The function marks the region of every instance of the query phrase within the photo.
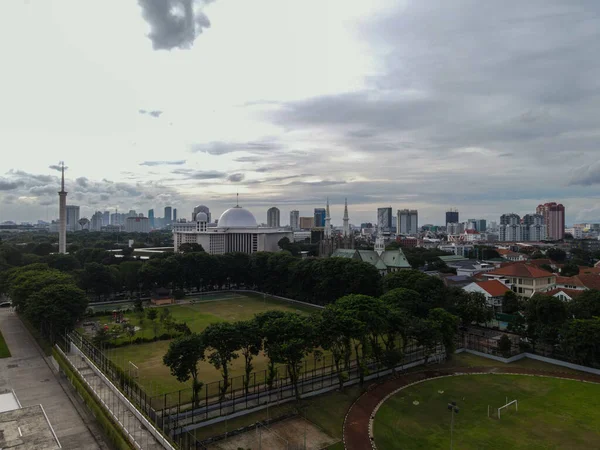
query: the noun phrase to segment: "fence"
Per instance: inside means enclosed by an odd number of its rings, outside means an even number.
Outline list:
[[[154,396],[150,395],[122,368],[109,359],[105,352],[95,346],[86,338],[76,331],[63,337],[59,345],[67,352],[71,351],[71,345],[74,345],[93,362],[152,424],[182,449],[202,448],[193,435],[193,430],[198,427],[216,421],[225,416],[240,415],[255,409],[292,400],[296,397],[296,388],[289,379],[287,366],[277,366],[276,375],[270,384],[267,370],[251,373],[246,390],[244,375],[231,379],[226,393],[222,393],[223,381],[208,383],[201,390],[198,402],[194,406],[191,388]],[[361,369],[354,358],[338,372],[331,355],[324,355],[306,360],[297,384],[298,396],[317,393],[333,389],[339,385],[340,374],[344,383],[356,382],[361,376]],[[398,367],[423,361],[426,355],[424,349],[415,345],[408,345],[405,350],[404,357]],[[376,378],[383,376],[389,369],[373,359],[363,362],[363,376],[369,375]],[[441,349],[437,348],[434,353],[438,356]]]

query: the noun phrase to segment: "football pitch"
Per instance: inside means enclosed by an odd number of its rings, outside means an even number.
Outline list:
[[[227,321],[231,322],[250,319],[256,314],[271,310],[276,310],[309,314],[319,310],[316,308],[252,293],[244,294],[227,292],[220,294],[211,294],[195,299],[193,303],[168,306],[171,316],[178,322],[185,322],[193,332],[200,332],[212,323]],[[137,368],[138,383],[151,395],[157,395],[191,387],[191,381],[187,383],[180,383],[170,373],[169,369],[163,364],[162,359],[168,348],[170,341],[158,341],[150,343],[137,344],[106,350],[107,356],[125,370],[130,371],[132,362]],[[207,362],[199,362],[200,380],[205,384],[222,380],[220,372]],[[243,375],[244,364],[243,357],[233,361],[230,371],[231,378]],[[268,359],[261,353],[253,359],[254,372],[266,370]],[[141,324],[141,330],[134,336],[153,337],[154,332],[148,319],[144,319]],[[139,321],[133,312],[124,315],[135,325],[139,325]],[[159,329],[157,333],[159,335],[165,330]]]
[[[377,412],[374,423],[375,443],[379,449],[417,449],[450,448],[452,414],[448,408],[448,402],[456,402],[460,412],[454,415],[453,437],[453,448],[468,449],[561,449],[600,448],[600,385],[569,380],[533,376],[488,374],[453,376],[420,383],[403,389],[385,401]],[[514,404],[502,410],[498,420],[497,409],[508,402],[518,400],[518,412]],[[491,408],[488,418],[488,404]]]

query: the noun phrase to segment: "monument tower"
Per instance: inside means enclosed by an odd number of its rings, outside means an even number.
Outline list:
[[[66,201],[67,193],[64,187],[64,162],[61,161],[61,189],[58,193],[59,197],[59,253],[64,254],[66,253],[66,225],[67,220],[66,215]]]

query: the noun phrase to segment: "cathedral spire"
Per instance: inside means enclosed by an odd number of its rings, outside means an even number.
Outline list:
[[[332,238],[331,237],[331,219],[330,215],[329,200],[327,196],[326,214],[325,221],[325,227],[324,234],[326,239]]]
[[[349,230],[349,221],[348,210],[347,197],[345,200],[345,204],[343,220],[343,229],[344,237],[348,237],[350,233]]]

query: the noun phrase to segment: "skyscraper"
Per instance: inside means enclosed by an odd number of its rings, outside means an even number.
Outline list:
[[[267,214],[267,226],[270,227],[275,228],[280,227],[280,211],[277,207],[272,207],[268,209]]]
[[[445,213],[446,219],[446,224],[451,223],[458,223],[459,221],[459,214],[458,210],[455,209],[451,209]]]
[[[76,231],[80,228],[79,224],[80,214],[80,207],[75,205],[66,205],[66,230],[72,232]]]
[[[544,216],[545,224],[546,226],[547,238],[551,240],[559,240],[564,239],[565,219],[565,210],[564,205],[551,202],[541,205],[536,208],[536,213]]]
[[[149,211],[148,209],[148,214],[149,224],[150,228],[154,228],[155,224],[154,217],[154,209],[150,209]]]
[[[299,211],[297,210],[293,210],[291,211],[290,212],[290,226],[292,230],[297,230],[300,228],[299,217]]]
[[[103,226],[107,226],[110,225],[110,212],[108,211],[104,211],[102,216]]]
[[[164,208],[164,215],[165,225],[172,223],[172,208],[169,206],[168,206]]]
[[[175,224],[177,221],[177,210],[175,207],[173,210],[173,216],[172,220]]]
[[[397,210],[397,234],[406,234],[413,235],[418,233],[418,210],[411,210],[406,209],[402,210]]]
[[[67,193],[64,188],[64,162],[61,162],[61,189],[58,194],[59,194],[59,253],[64,254],[66,253],[66,228],[67,224],[66,209],[66,201]]]
[[[315,208],[314,211],[314,227],[324,227],[325,225],[326,210],[323,208]]]
[[[390,232],[392,229],[392,208],[390,207],[377,208],[377,225],[380,231],[385,232]]]

